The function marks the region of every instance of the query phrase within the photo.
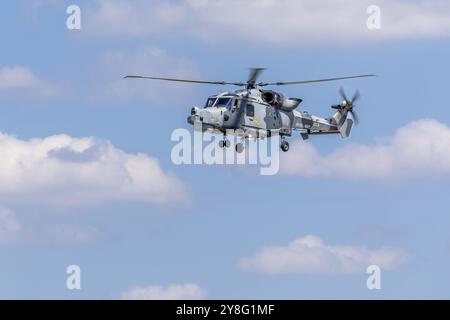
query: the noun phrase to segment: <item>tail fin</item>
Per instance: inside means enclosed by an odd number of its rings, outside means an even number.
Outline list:
[[[338,128],[342,138],[347,138],[349,135],[351,131],[353,124],[353,120],[347,118]]]

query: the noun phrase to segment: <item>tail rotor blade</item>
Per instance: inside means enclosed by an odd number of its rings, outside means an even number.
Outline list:
[[[351,110],[350,112],[355,123],[355,125],[359,125],[359,118],[357,114],[354,110]]]
[[[347,97],[343,88],[344,87],[340,87],[339,90],[339,92],[344,101],[347,101],[345,102],[349,101]]]
[[[357,90],[354,95],[351,101],[352,104],[357,101],[360,97],[360,95],[359,90]]]

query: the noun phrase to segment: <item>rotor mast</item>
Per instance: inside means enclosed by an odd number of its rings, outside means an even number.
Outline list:
[[[257,89],[255,88],[259,85],[255,82],[266,68],[250,68],[249,73],[249,75],[246,86],[247,90],[253,89]]]

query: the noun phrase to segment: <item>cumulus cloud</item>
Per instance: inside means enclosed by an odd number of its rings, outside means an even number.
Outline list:
[[[196,284],[187,283],[185,284],[172,284],[166,287],[158,286],[136,287],[122,294],[122,299],[131,300],[198,300],[206,298],[206,294],[205,290],[200,287]]]
[[[54,97],[60,95],[64,89],[61,86],[57,85],[35,75],[31,69],[21,66],[15,66],[11,67],[8,66],[0,68],[0,93],[18,93],[22,96],[24,95],[46,97]]]
[[[407,259],[407,254],[400,249],[396,248],[383,248],[372,250],[363,247],[340,245],[328,245],[324,243],[322,239],[317,236],[312,235],[308,235],[294,240],[285,246],[273,246],[265,247],[258,251],[254,256],[242,259],[238,262],[238,266],[244,270],[253,271],[265,274],[299,274],[303,273],[314,274],[338,274],[360,272],[364,272],[368,266],[374,264],[379,266],[383,270],[387,270],[394,269]]]
[[[354,0],[333,1],[329,0],[222,0],[152,1],[140,0],[131,2],[124,0],[97,0],[95,7],[87,17],[87,30],[98,35],[117,36],[188,36],[215,41],[228,39],[268,43],[277,43],[298,46],[307,41],[308,45],[312,43],[325,40],[340,43],[354,40],[371,41],[375,39],[391,39],[421,37],[437,37],[450,35],[450,2],[443,0],[404,0],[396,1],[380,0],[375,3],[381,8],[381,30],[369,31],[366,25],[368,17],[367,8],[374,3],[369,0],[358,1]]]
[[[30,201],[69,204],[88,204],[109,201],[138,201],[156,203],[168,203],[186,200],[185,186],[174,175],[164,172],[156,158],[143,154],[130,154],[113,146],[109,141],[97,139],[92,137],[74,138],[67,135],[58,135],[27,140],[21,140],[8,134],[0,134],[0,199],[4,201]]]
[[[282,158],[281,171],[285,174],[308,176],[335,177],[350,179],[384,180],[389,179],[401,179],[425,177],[445,177],[450,176],[450,129],[447,125],[432,119],[422,119],[408,124],[397,130],[392,137],[381,139],[372,145],[360,144],[353,144],[337,149],[326,155],[321,155],[311,143],[299,141],[294,144],[290,152]]]
[[[14,236],[19,233],[22,229],[22,228],[21,224],[17,221],[15,216],[12,211],[6,208],[0,208],[0,242],[6,241],[11,239]]]
[[[146,46],[133,50],[118,50],[105,53],[100,56],[98,60],[98,65],[101,87],[96,87],[95,94],[97,96],[112,98],[116,100],[132,101],[137,100],[152,103],[164,101],[165,102],[176,102],[185,101],[187,96],[193,87],[186,84],[179,84],[175,85],[172,83],[157,81],[129,79],[121,79],[126,75],[138,75],[163,76],[183,78],[197,78],[199,73],[194,63],[188,59],[183,57],[172,55],[160,48],[155,46]]]

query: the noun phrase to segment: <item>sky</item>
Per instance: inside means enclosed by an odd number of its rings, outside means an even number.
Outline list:
[[[446,1],[266,0],[262,1],[234,0],[145,1],[105,0],[21,0],[2,3],[0,42],[0,299],[446,299],[450,298],[450,248],[448,196],[450,189],[450,110],[449,106],[450,4]],[[186,120],[193,106],[202,106],[208,96],[234,87],[123,80],[126,73],[225,81],[245,81],[250,67],[268,67],[261,77],[261,81],[289,81],[373,73],[376,78],[282,87],[284,95],[304,99],[299,108],[321,117],[332,115],[331,105],[341,102],[337,89],[343,85],[350,96],[357,88],[362,94],[356,106],[361,122],[348,139],[332,136],[318,136],[303,142],[297,133],[290,139],[291,151],[280,154],[280,171],[272,176],[259,175],[258,165],[176,165],[171,159],[172,131],[182,128],[192,131]],[[381,269],[381,290],[368,290],[366,267],[375,264]],[[67,289],[67,267],[77,265],[81,271],[81,290]],[[67,29],[68,6],[77,5],[81,10],[81,30]],[[379,9],[380,28],[369,29],[367,23],[374,11],[372,5]]]

